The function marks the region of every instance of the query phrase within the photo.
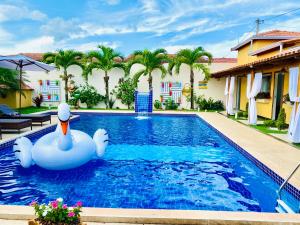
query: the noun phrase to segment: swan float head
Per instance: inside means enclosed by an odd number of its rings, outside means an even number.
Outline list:
[[[61,103],[58,107],[58,117],[59,121],[58,128],[58,147],[62,150],[66,151],[72,148],[73,146],[72,138],[70,130],[69,122],[71,114],[70,111],[70,106],[66,103]],[[60,130],[59,128],[60,125]]]

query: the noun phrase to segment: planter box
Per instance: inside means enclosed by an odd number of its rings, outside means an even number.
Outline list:
[[[41,223],[38,223],[40,222],[34,220],[30,220],[29,222],[28,220],[28,225],[41,225]],[[88,225],[85,223],[80,223],[80,225]],[[59,224],[53,224],[54,225],[61,225]],[[69,225],[67,224],[61,224],[63,225]],[[52,225],[52,224],[48,224],[48,225]]]

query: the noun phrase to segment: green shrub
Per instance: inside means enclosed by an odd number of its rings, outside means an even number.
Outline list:
[[[175,103],[174,100],[169,98],[169,99],[166,100],[164,104],[165,105],[165,109],[168,110],[177,110],[178,108],[178,104]]]
[[[116,90],[114,90],[113,89],[112,94],[115,94],[118,99],[120,99],[123,104],[127,105],[127,106],[129,110],[131,106],[134,101],[135,84],[131,78],[126,78],[128,79],[120,79],[119,82],[118,86],[116,86]]]
[[[224,110],[224,106],[222,101],[218,100],[216,101],[211,98],[205,99],[206,98],[202,95],[196,97],[195,102],[198,106],[200,110],[209,110],[220,111]]]
[[[276,128],[277,126],[278,130],[282,130],[287,128],[289,126],[285,123],[286,119],[286,114],[284,108],[281,108],[276,122]]]
[[[266,120],[262,123],[267,127],[276,127],[276,121],[274,120]]]
[[[159,100],[155,100],[154,104],[154,108],[157,109],[161,109],[162,108],[162,104]]]
[[[99,94],[93,86],[87,85],[83,85],[85,86],[81,86],[73,92],[72,91],[71,98],[68,102],[70,104],[74,106],[77,106],[79,99],[81,103],[85,103],[87,106],[87,108],[91,108],[101,102],[104,101],[105,97]]]

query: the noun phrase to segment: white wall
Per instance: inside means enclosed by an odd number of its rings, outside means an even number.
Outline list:
[[[198,81],[203,80],[204,76],[199,72],[195,72],[195,81],[194,86],[196,95],[204,95],[206,98],[211,97],[216,100],[220,100],[224,101],[224,95],[225,79],[216,79],[212,78],[209,80],[207,89],[198,89]],[[160,90],[162,81],[168,81],[172,82],[177,81],[182,82],[183,85],[189,83],[190,77],[189,79],[190,73],[187,65],[182,65],[179,75],[174,74],[172,77],[168,73],[165,78],[161,80],[161,75],[159,71],[153,71],[153,88],[154,100],[160,100]],[[37,94],[39,86],[38,80],[62,80],[58,77],[63,73],[57,69],[48,73],[42,72],[27,71],[26,76],[29,81],[29,85],[35,89]],[[95,87],[100,94],[105,95],[104,72],[100,70],[94,70],[88,81],[89,84]],[[114,69],[109,72],[110,79],[109,80],[109,90],[111,91],[117,85],[120,78],[124,76],[124,72],[119,69]],[[84,80],[81,75],[82,71],[80,67],[76,66],[72,66],[68,69],[68,73],[74,75],[73,79],[77,86],[84,84]],[[211,72],[215,72],[221,70],[226,69],[235,65],[234,63],[211,63],[210,68]],[[148,91],[148,76],[142,76],[137,87],[139,91]],[[132,67],[130,74],[131,76],[143,68],[143,66],[137,64]],[[182,102],[181,107],[189,109],[190,103],[187,102],[185,97],[182,97]],[[61,81],[61,97],[62,101],[65,101],[64,96],[64,85]],[[127,108],[118,100],[116,100],[114,107]],[[95,107],[103,108],[106,106],[102,103]],[[57,102],[49,104],[54,105],[60,104]],[[48,104],[44,103],[42,104],[46,105]],[[86,107],[83,104],[82,107]]]

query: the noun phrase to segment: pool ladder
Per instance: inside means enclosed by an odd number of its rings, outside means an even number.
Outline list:
[[[284,188],[288,183],[288,182],[299,168],[300,168],[300,163],[299,163],[290,174],[284,181],[281,185],[277,192],[277,204],[275,208],[275,210],[279,213],[299,213],[300,211],[300,207],[297,212],[296,212],[287,205],[282,199],[282,192]]]

